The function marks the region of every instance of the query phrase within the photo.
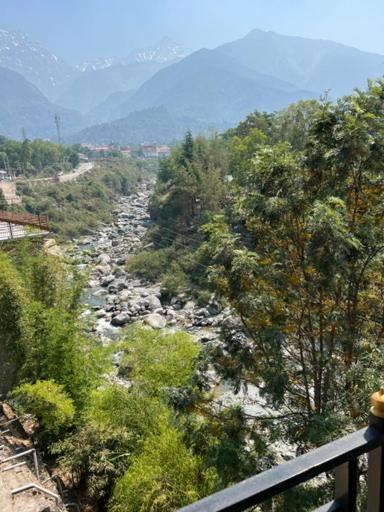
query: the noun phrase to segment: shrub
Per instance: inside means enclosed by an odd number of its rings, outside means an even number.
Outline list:
[[[136,385],[141,385],[155,393],[165,388],[182,387],[190,384],[194,368],[195,360],[199,352],[199,347],[188,333],[179,332],[173,333],[155,331],[151,329],[135,329],[124,345],[128,352],[123,358],[122,363],[132,367],[131,377]]]
[[[160,435],[152,435],[147,438],[142,453],[135,458],[130,468],[121,479],[117,482],[109,508],[110,512],[170,512],[199,499],[203,495],[207,494],[215,485],[215,472],[208,472],[203,474],[200,461],[183,443],[179,432],[173,428],[164,427]]]
[[[168,253],[167,249],[161,249],[155,252],[147,250],[140,251],[129,260],[126,266],[128,271],[132,273],[136,276],[143,279],[147,279],[151,281],[156,281],[166,270],[168,266]]]
[[[75,410],[73,402],[64,391],[62,386],[58,385],[51,379],[46,381],[38,381],[33,384],[26,383],[21,385],[12,392],[12,396],[18,406],[21,410],[35,415],[39,422],[44,438],[46,434],[49,438],[56,437],[64,430],[71,426],[73,422],[75,414]]]

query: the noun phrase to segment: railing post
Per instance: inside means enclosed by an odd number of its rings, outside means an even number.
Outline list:
[[[344,512],[356,512],[357,487],[358,483],[357,460],[356,458],[339,466],[335,470],[335,501],[336,501],[342,504]]]
[[[382,512],[384,508],[384,446],[380,446],[368,454],[368,489],[367,512]],[[383,432],[384,432],[384,387],[382,387],[379,392],[373,394],[371,398],[372,406],[370,412],[369,422],[371,426]]]

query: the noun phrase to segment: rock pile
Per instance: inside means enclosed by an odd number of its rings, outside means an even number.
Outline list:
[[[80,269],[89,268],[91,272],[87,287],[84,292],[84,302],[89,306],[85,316],[93,314],[97,317],[93,330],[106,340],[114,337],[117,328],[139,321],[155,329],[167,328],[188,330],[204,343],[217,338],[220,326],[230,315],[229,308],[221,309],[219,303],[212,298],[202,309],[183,294],[174,298],[169,302],[162,301],[161,284],[156,285],[136,279],[126,271],[126,262],[141,247],[150,222],[148,211],[148,204],[151,191],[151,184],[143,184],[139,191],[132,196],[120,199],[118,207],[114,212],[115,220],[113,224],[103,226],[97,231],[77,241],[69,252],[72,259],[76,260]]]

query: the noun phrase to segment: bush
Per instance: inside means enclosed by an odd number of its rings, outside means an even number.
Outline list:
[[[127,271],[142,279],[146,279],[152,281],[156,281],[166,270],[168,266],[168,249],[161,249],[155,252],[147,250],[140,251],[129,260],[126,265]]]
[[[180,332],[173,333],[156,331],[144,328],[134,330],[124,345],[128,353],[122,358],[122,364],[132,368],[131,378],[136,385],[142,385],[145,389],[156,393],[165,388],[180,387],[190,385],[193,373],[196,358],[199,352],[199,347],[192,337],[186,333]]]
[[[203,474],[200,461],[183,443],[179,432],[173,428],[164,427],[160,435],[152,435],[147,438],[142,453],[135,458],[130,468],[121,479],[117,482],[109,508],[110,512],[169,512],[195,501],[212,490],[216,481],[214,471]]]
[[[58,385],[52,380],[38,381],[34,384],[24,383],[12,392],[12,396],[18,407],[25,412],[31,413],[38,419],[42,432],[44,438],[46,434],[50,438],[55,438],[64,430],[71,426],[73,422],[75,414],[75,410],[73,402],[64,391],[62,386]]]

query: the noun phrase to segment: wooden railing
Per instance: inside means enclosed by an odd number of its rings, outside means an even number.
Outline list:
[[[38,215],[23,213],[19,213],[11,212],[0,210],[0,222],[5,222],[10,223],[15,225],[28,226],[35,227],[45,231],[49,231],[49,227],[48,218],[46,215]]]

